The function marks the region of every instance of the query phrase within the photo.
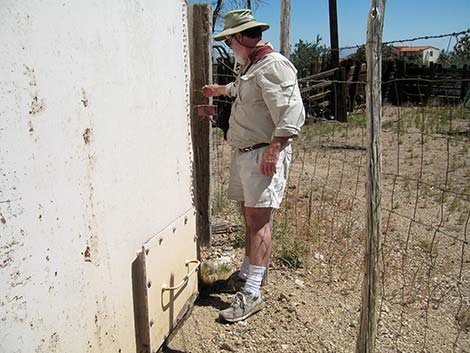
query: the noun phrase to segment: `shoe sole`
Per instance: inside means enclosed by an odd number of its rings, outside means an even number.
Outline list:
[[[263,309],[264,305],[264,302],[262,302],[252,311],[243,316],[238,318],[229,319],[222,317],[224,316],[219,315],[219,319],[220,318],[227,322],[232,323],[238,322],[246,319],[247,318]]]

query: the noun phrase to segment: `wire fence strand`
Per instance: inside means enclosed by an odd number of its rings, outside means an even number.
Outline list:
[[[465,106],[460,92],[470,80],[463,77],[391,77],[383,81],[384,101],[382,131],[383,144],[382,197],[383,244],[382,249],[381,297],[378,319],[377,350],[401,352],[422,351],[462,352],[470,346],[470,270],[468,228],[470,216],[470,108]],[[314,282],[326,283],[344,296],[342,320],[357,322],[357,310],[360,306],[360,285],[363,262],[363,245],[366,229],[365,197],[366,169],[366,119],[363,105],[358,104],[349,113],[347,123],[334,122],[328,115],[311,115],[299,138],[295,140],[292,167],[284,201],[274,223],[274,266],[296,267],[304,270]],[[225,198],[230,149],[224,141],[221,132],[214,133],[214,200],[217,204],[214,210],[223,213],[231,202]],[[331,79],[311,80],[309,85],[318,83],[355,85],[364,90],[366,79],[338,80],[332,75]],[[426,36],[383,43],[387,44],[442,37]],[[229,75],[215,73],[214,82],[223,82]],[[468,30],[441,36],[454,36],[470,33]]]

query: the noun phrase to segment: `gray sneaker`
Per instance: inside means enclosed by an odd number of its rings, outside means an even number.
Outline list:
[[[235,271],[230,277],[225,280],[219,280],[214,283],[213,288],[214,291],[220,293],[228,293],[230,294],[235,293],[241,290],[244,286],[246,282],[246,280],[244,280],[239,277],[239,272],[241,271]]]
[[[233,301],[230,307],[224,310],[220,311],[219,318],[231,323],[240,321],[245,319],[262,309],[264,303],[262,299],[261,294],[257,297],[243,291],[240,291],[235,294]]]

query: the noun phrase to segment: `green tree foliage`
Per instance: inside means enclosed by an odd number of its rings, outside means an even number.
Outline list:
[[[450,66],[451,64],[451,52],[448,52],[444,50],[441,50],[439,56],[436,62],[444,66]]]
[[[439,55],[438,62],[444,66],[450,66],[454,65],[458,67],[465,65],[470,65],[470,34],[466,34],[459,37],[456,44],[454,46],[453,51],[448,51],[442,50]]]
[[[421,52],[409,52],[401,58],[407,63],[414,64],[420,66],[424,65],[423,57],[423,53]]]
[[[460,37],[454,47],[454,56],[456,57],[464,63],[469,63],[470,61],[470,34],[464,34],[466,35]]]
[[[350,55],[349,58],[353,60],[355,62],[362,62],[360,63],[366,62],[366,58],[365,45],[361,45],[361,46],[357,48],[356,52]]]
[[[355,62],[359,62],[363,63],[366,62],[366,48],[364,44],[357,49],[355,53],[349,56],[349,58],[353,60]],[[382,57],[384,60],[389,59],[391,58],[392,54],[392,48],[394,48],[390,45],[383,45]]]
[[[294,46],[294,50],[290,57],[290,59],[299,71],[300,77],[315,73],[320,71],[323,63],[327,57],[330,51],[327,47],[321,44],[321,38],[318,34],[315,42],[304,41],[300,39]]]
[[[256,9],[257,7],[265,2],[265,0],[207,0],[205,1],[201,0],[201,2],[211,3],[213,10],[213,32],[215,32],[217,27],[223,27],[223,18],[224,14],[232,10],[237,9],[247,8],[252,9]]]
[[[454,50],[455,54],[466,58],[470,58],[470,34],[466,34],[463,36],[461,36],[454,47]]]

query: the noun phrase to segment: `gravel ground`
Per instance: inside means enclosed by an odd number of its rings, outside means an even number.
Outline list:
[[[169,353],[246,352],[354,352],[360,312],[360,281],[358,276],[345,278],[334,273],[330,281],[318,281],[318,268],[328,267],[321,255],[313,259],[311,270],[286,268],[272,263],[270,268],[268,284],[262,288],[265,308],[245,321],[234,324],[223,323],[218,320],[218,312],[230,305],[231,295],[212,293],[210,288],[203,288],[190,316],[178,331],[164,352]],[[398,335],[403,306],[386,301],[382,306],[377,345],[377,352],[470,352],[470,313],[468,304],[462,311],[461,319],[462,330],[456,344],[455,326],[460,324],[451,312],[446,312],[452,305],[451,301],[458,299],[449,295],[449,302],[433,306],[429,311],[426,349],[423,349],[425,319],[421,306],[411,304],[407,309],[400,335]],[[211,260],[232,258],[234,268],[242,258],[242,249],[231,248],[231,238],[225,235],[216,235],[214,239],[215,245],[210,256]]]
[[[298,139],[284,206],[276,216],[290,226],[283,237],[274,240],[274,253],[279,252],[278,245],[292,244],[291,239],[304,242],[307,259],[299,268],[288,266],[275,255],[271,263],[267,285],[262,288],[266,308],[245,321],[234,325],[218,322],[218,312],[230,305],[230,295],[212,293],[210,288],[203,288],[191,314],[165,349],[167,353],[248,352],[354,352],[359,325],[365,217],[366,151],[349,146],[364,146],[364,128],[330,124],[314,124],[304,129],[303,137]],[[377,343],[377,352],[470,352],[470,262],[468,242],[470,238],[470,158],[468,137],[464,135],[457,138],[445,134],[446,125],[440,125],[436,131],[427,128],[439,122],[432,111],[423,113],[411,108],[401,108],[401,131],[397,127],[396,109],[386,110],[391,122],[383,130],[382,221],[384,270],[381,285],[383,296],[380,304]],[[230,233],[213,235],[211,252],[204,256],[211,261],[222,262],[233,270],[237,269],[243,257],[243,249],[239,248],[240,230],[233,229]],[[217,158],[214,162],[214,185],[217,199],[222,205],[230,150],[224,143],[216,140]],[[235,207],[229,208],[220,217],[234,224],[241,223]],[[456,130],[470,131],[469,117],[451,122]],[[426,124],[425,135],[415,126],[422,118]]]

